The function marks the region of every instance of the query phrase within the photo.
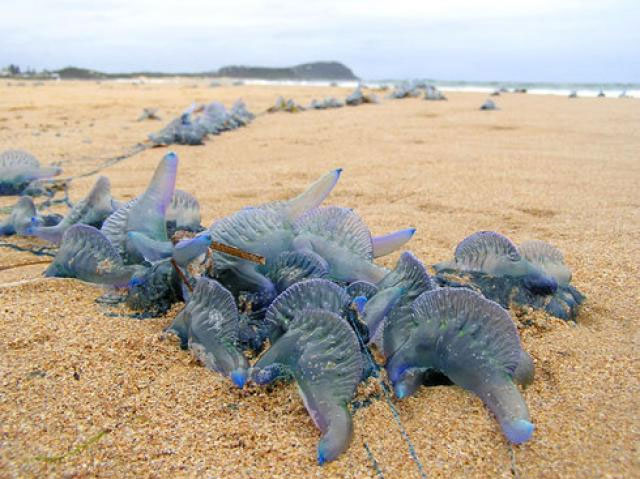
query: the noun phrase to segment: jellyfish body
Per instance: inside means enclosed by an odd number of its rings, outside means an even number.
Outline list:
[[[167,258],[173,258],[179,266],[185,266],[198,257],[206,253],[212,241],[210,232],[206,231],[192,238],[185,239],[180,241],[174,245],[171,241],[160,241],[154,240],[143,234],[138,232],[132,231],[127,234],[129,242],[134,249],[143,256],[146,261],[153,262],[160,261]]]
[[[434,289],[434,285],[423,264],[411,252],[405,252],[400,257],[395,268],[391,271],[376,285],[377,293],[370,297],[364,306],[363,318],[368,328],[370,341],[382,346],[384,326],[389,314],[393,308],[401,308],[410,304],[424,292]]]
[[[320,278],[324,278],[328,273],[323,263],[315,256],[295,251],[287,251],[280,254],[275,261],[271,262],[262,268],[258,268],[259,271],[264,273],[273,283],[278,293],[280,293],[284,291],[294,284],[307,279]]]
[[[515,325],[506,311],[497,304],[472,291],[461,289],[444,288],[423,293],[412,305],[409,312],[386,326],[391,334],[385,334],[385,353],[388,358],[386,368],[397,395],[401,398],[413,393],[422,382],[425,374],[434,371],[444,374],[456,384],[477,394],[497,418],[507,439],[515,444],[529,440],[534,428],[526,405],[515,384],[516,381],[525,382],[532,380],[533,368],[530,358],[522,349]]]
[[[327,310],[317,309],[305,309],[297,311],[285,334],[278,338],[273,345],[257,362],[252,369],[251,376],[252,380],[259,384],[267,384],[284,374],[291,374],[296,381],[300,395],[306,408],[314,423],[322,433],[317,450],[317,460],[320,465],[335,459],[349,446],[353,431],[352,419],[347,406],[362,375],[363,364],[357,338],[348,323],[338,315]]]
[[[543,269],[523,257],[516,245],[503,235],[489,231],[482,231],[473,234],[466,238],[456,247],[454,259],[434,266],[438,272],[449,270],[468,272],[481,272],[494,277],[501,277],[505,276],[521,279],[524,286],[534,294],[543,295],[553,294],[557,289],[558,283],[553,277],[545,273]]]
[[[187,192],[176,189],[171,202],[166,211],[165,219],[167,226],[169,238],[178,230],[184,230],[194,232],[198,232],[202,229],[200,224],[201,220],[200,206],[198,201],[194,196]]]
[[[489,99],[488,99],[481,105],[480,110],[486,111],[497,110],[499,109],[493,100]]]
[[[13,195],[20,194],[32,181],[40,179],[49,178],[59,175],[62,170],[58,167],[42,167],[37,159],[29,153],[21,150],[7,150],[0,153],[0,195]]]
[[[6,236],[15,234],[24,236],[31,235],[38,226],[43,223],[43,219],[37,216],[36,208],[31,197],[26,196],[22,196],[12,209],[10,215],[0,222],[0,236]]]
[[[230,292],[217,282],[201,276],[196,280],[196,285],[192,294],[184,308],[176,317],[173,323],[168,329],[187,343],[190,350],[208,368],[232,379],[236,386],[243,387],[247,377],[248,363],[238,346],[239,315],[234,299]]]
[[[44,273],[45,276],[75,278],[88,282],[118,287],[126,287],[133,276],[141,271],[141,267],[125,265],[117,251],[107,238],[97,229],[91,226],[80,224],[76,224],[67,229],[63,235],[59,249],[53,261]]]
[[[213,241],[236,247],[245,251],[263,256],[268,266],[275,262],[282,253],[291,250],[294,236],[293,222],[306,212],[318,206],[328,195],[335,185],[341,172],[338,168],[319,179],[304,192],[291,200],[269,203],[241,210],[230,216],[217,221],[210,227]],[[256,292],[267,295],[275,295],[277,291],[272,281],[260,271],[255,263],[219,252],[214,252],[215,276],[224,281],[234,294],[243,291]]]
[[[139,233],[154,241],[168,241],[168,237],[165,216],[174,194],[178,160],[176,153],[168,153],[161,161],[156,169],[149,185],[142,195],[126,204],[109,216],[102,226],[101,230],[114,245],[127,263],[140,263],[145,259],[133,243],[128,233],[133,232]]]
[[[34,235],[51,242],[55,244],[59,244],[65,231],[73,225],[79,223],[100,228],[105,220],[115,211],[115,203],[111,195],[109,179],[101,175],[96,182],[87,196],[75,204],[67,215],[57,225],[49,227],[43,226],[34,228]]]
[[[328,207],[312,209],[295,223],[295,239],[292,244],[296,250],[314,254],[325,264],[331,279],[348,283],[360,280],[376,283],[386,275],[387,271],[373,263],[373,245],[370,231],[359,216],[351,209],[336,207]]]
[[[270,332],[269,336],[272,341],[284,334],[294,320],[299,311],[310,308],[324,310],[342,316],[352,301],[344,289],[332,282],[325,279],[310,279],[295,284],[279,295],[275,299],[267,309],[264,321]]]

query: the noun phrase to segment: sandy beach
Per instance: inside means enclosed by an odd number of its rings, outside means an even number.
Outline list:
[[[407,247],[428,265],[450,258],[457,243],[475,230],[498,230],[516,242],[537,238],[559,246],[573,272],[573,282],[588,298],[575,324],[530,311],[511,312],[525,347],[537,365],[535,383],[523,392],[536,427],[533,439],[522,446],[509,446],[494,419],[478,398],[455,386],[423,387],[415,397],[394,402],[428,478],[640,478],[640,357],[638,260],[640,255],[640,103],[639,99],[589,98],[507,94],[494,98],[501,111],[479,112],[486,94],[451,92],[446,102],[383,99],[380,104],[331,110],[259,115],[249,126],[213,137],[202,146],[172,146],[180,159],[177,187],[194,193],[201,203],[204,226],[247,205],[289,198],[330,169],[344,168],[339,184],[325,203],[355,208],[376,235],[413,225],[419,230]],[[315,450],[319,435],[293,385],[235,388],[228,381],[202,367],[162,332],[182,306],[177,304],[165,317],[137,321],[123,315],[128,311],[94,303],[101,289],[73,280],[38,278],[46,266],[38,265],[0,271],[0,478],[267,478],[421,478],[386,401],[377,399],[355,412],[352,446],[336,462],[317,467]],[[184,80],[141,84],[102,82],[0,83],[0,150],[18,148],[30,151],[44,164],[59,163],[67,176],[78,174],[131,149],[193,102],[221,101],[228,106],[241,97],[253,113],[264,112],[281,94],[302,104],[331,95],[342,99],[351,91],[335,87],[209,86],[207,81]],[[167,148],[151,148],[104,170],[118,199],[131,199],[142,191]],[[43,258],[0,248],[0,268]],[[73,181],[72,200],[82,199],[96,179],[91,177]],[[145,106],[158,108],[162,121],[136,121]],[[360,400],[377,392],[374,382],[359,387]],[[15,203],[15,197],[0,197],[0,207]],[[397,252],[381,261],[388,267],[396,262]],[[20,245],[45,244],[13,238]]]

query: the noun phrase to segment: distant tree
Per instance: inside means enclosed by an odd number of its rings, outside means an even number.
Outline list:
[[[8,68],[9,71],[11,75],[19,75],[21,71],[19,66],[18,65],[10,64]]]

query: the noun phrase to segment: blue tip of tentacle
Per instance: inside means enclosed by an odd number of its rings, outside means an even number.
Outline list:
[[[408,390],[405,384],[401,383],[394,386],[394,392],[396,396],[400,399],[405,399],[408,395]]]
[[[365,296],[358,296],[353,299],[353,304],[355,307],[356,311],[360,314],[364,314],[365,307],[368,300]]]
[[[143,285],[144,283],[144,279],[140,277],[135,277],[131,279],[128,284],[128,288],[132,288]]]
[[[243,388],[245,384],[247,379],[247,375],[245,371],[241,370],[234,370],[230,375],[230,377],[235,386],[236,386],[241,389]]]
[[[318,465],[323,466],[327,461],[323,452],[319,446],[318,451],[317,457]]]
[[[535,428],[533,424],[526,420],[522,419],[518,419],[510,423],[504,427],[504,431],[505,435],[509,441],[515,444],[520,444],[525,442],[529,440],[532,436]]]

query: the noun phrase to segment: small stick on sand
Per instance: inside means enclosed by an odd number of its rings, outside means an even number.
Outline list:
[[[189,292],[193,292],[193,288],[184,274],[184,273],[173,258],[170,261],[175,270],[182,281],[186,286],[189,291]]]
[[[35,261],[12,265],[0,267],[0,271],[3,271],[16,268],[27,266],[43,264],[49,264],[53,261],[51,260],[38,260],[40,261]]]
[[[265,258],[262,256],[247,252],[235,247],[227,245],[215,241],[211,243],[210,249],[224,253],[236,257],[248,260],[258,264],[264,265],[266,262]]]

